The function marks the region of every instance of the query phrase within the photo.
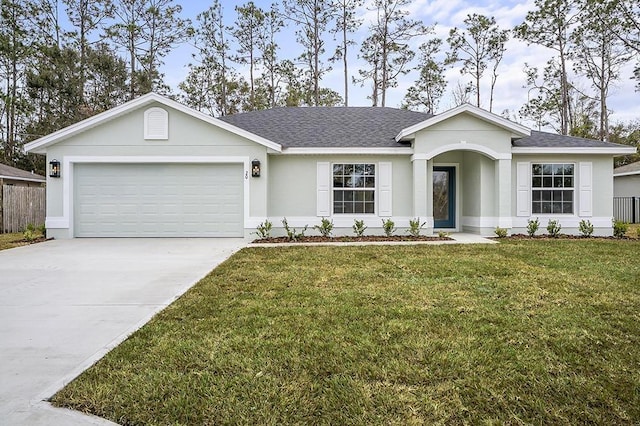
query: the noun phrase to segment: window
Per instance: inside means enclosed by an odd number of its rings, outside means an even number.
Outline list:
[[[574,164],[532,164],[532,213],[549,214],[572,214],[574,211],[574,184],[575,186]]]
[[[375,164],[333,164],[333,214],[375,214]]]

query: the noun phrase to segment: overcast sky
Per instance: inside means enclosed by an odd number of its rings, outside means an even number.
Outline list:
[[[522,22],[528,11],[534,9],[534,0],[414,0],[409,9],[411,18],[423,21],[425,25],[434,25],[434,34],[415,41],[414,48],[427,39],[436,36],[446,41],[450,28],[464,26],[463,22],[468,14],[476,13],[494,17],[501,28],[509,29]],[[523,70],[525,63],[541,67],[553,56],[553,52],[543,47],[533,46],[513,39],[508,42],[505,56],[498,71],[499,75],[496,86],[493,112],[500,114],[506,109],[515,114],[527,101],[528,88],[524,88],[526,81]],[[609,106],[613,111],[612,122],[640,119],[640,93],[635,91],[635,81],[630,79],[634,63],[630,63],[622,72],[622,78],[611,91]],[[189,46],[181,46],[169,56],[163,69],[166,82],[175,89],[178,83],[186,77],[192,51]],[[364,8],[360,13],[365,21],[352,37],[357,44],[351,48],[349,56],[350,75],[357,75],[357,69],[363,65],[357,56],[361,41],[368,36],[367,21],[372,14]],[[398,107],[408,89],[416,79],[417,73],[413,72],[400,78],[398,86],[387,91],[387,106]],[[280,58],[294,59],[301,51],[295,40],[292,28],[284,30],[278,40]],[[440,112],[453,106],[449,94],[456,83],[466,84],[470,78],[460,75],[458,67],[447,71],[448,90],[439,107]],[[200,0],[176,1],[183,6],[182,16],[195,22],[196,15],[210,7],[211,1]],[[369,86],[361,87],[352,83],[349,94],[350,106],[369,106],[372,102],[367,98],[371,90]],[[336,63],[333,70],[323,78],[322,85],[333,89],[343,95],[343,73],[340,63]],[[244,4],[249,0],[222,0],[225,19],[230,26],[236,18],[235,6]],[[270,9],[271,1],[253,0],[256,5],[266,10]],[[327,34],[326,38],[327,52],[332,52],[336,44]],[[483,91],[483,107],[488,108],[488,92]],[[582,80],[581,89],[589,89],[588,81]],[[488,79],[484,84],[484,88],[488,88]]]

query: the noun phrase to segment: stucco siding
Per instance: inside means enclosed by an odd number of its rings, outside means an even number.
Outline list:
[[[627,176],[622,176],[614,177],[614,196],[619,197],[640,197],[640,175],[629,175]]]
[[[511,133],[468,114],[461,114],[429,127],[417,133],[416,135],[414,147],[416,153],[429,153],[435,149],[449,145],[459,144],[463,142],[470,145],[479,145],[490,149],[498,153],[509,154],[511,151]]]

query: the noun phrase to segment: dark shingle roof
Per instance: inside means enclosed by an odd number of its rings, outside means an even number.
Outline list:
[[[432,115],[408,110],[384,107],[284,107],[265,110],[255,111],[220,117],[221,120],[279,144],[285,148],[296,147],[330,148],[343,147],[398,147],[407,146],[395,141],[395,137],[404,129],[432,117]],[[516,147],[564,148],[568,147],[585,148],[599,147],[606,148],[624,147],[623,145],[538,131],[531,131],[531,135],[523,138],[514,140],[512,144]]]
[[[10,166],[4,164],[0,164],[0,176],[8,177],[16,180],[27,179],[46,181],[46,177],[37,174],[26,171]]]
[[[394,139],[401,130],[428,119],[432,115],[401,109],[378,107],[287,107],[267,110],[255,111],[220,117],[221,120],[277,143],[285,147],[402,147]]]
[[[532,130],[530,136],[515,140],[513,142],[513,147],[538,147],[561,148],[569,148],[573,147],[578,148],[604,148],[625,147],[627,146],[623,145],[577,137],[560,135],[551,133],[536,131]]]
[[[640,174],[640,161],[632,163],[631,163],[614,169],[613,173],[616,174],[629,173]]]

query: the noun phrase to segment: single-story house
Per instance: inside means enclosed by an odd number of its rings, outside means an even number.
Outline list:
[[[322,217],[332,219],[336,233],[350,234],[355,220],[364,220],[369,234],[381,233],[382,220],[392,219],[398,228],[406,228],[413,217],[426,222],[425,233],[441,230],[492,235],[496,227],[507,228],[511,233],[524,232],[529,219],[539,217],[543,227],[549,219],[559,219],[564,233],[576,232],[581,219],[590,220],[598,234],[611,234],[613,186],[613,156],[635,153],[632,147],[535,131],[468,104],[434,115],[392,108],[372,107],[281,108],[213,118],[153,92],[25,145],[27,151],[47,155],[47,162],[58,166],[57,177],[47,177],[47,230],[55,238],[88,237],[248,237],[265,219],[272,222],[277,233],[285,216],[292,227],[319,225]]]
[[[632,163],[614,169],[613,175],[614,181],[614,197],[640,197],[640,161]]]
[[[46,181],[46,177],[27,171],[23,170],[4,164],[0,163],[0,188],[2,185],[25,186],[42,186]]]

